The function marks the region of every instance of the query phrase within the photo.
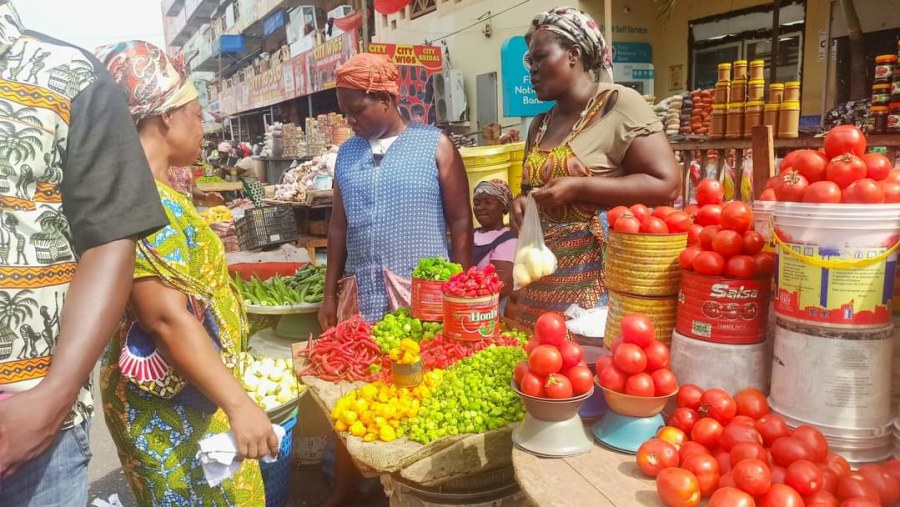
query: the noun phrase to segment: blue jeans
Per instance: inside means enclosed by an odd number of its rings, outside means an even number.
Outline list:
[[[11,477],[0,479],[0,507],[42,507],[46,506],[63,507],[86,507],[88,498],[88,466],[91,456],[89,444],[89,422],[85,420],[82,424],[61,432],[51,446],[39,456],[21,467]]]

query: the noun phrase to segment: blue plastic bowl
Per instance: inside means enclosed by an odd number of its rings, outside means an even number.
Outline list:
[[[608,411],[604,417],[597,423],[592,428],[595,439],[604,446],[626,453],[636,454],[640,446],[649,439],[653,438],[661,427],[665,426],[665,421],[661,415],[656,415],[651,417],[641,418],[626,416],[610,411]]]
[[[594,389],[592,394],[584,403],[584,404],[579,411],[579,415],[582,419],[589,420],[595,420],[606,414],[609,410],[605,398],[601,389]]]

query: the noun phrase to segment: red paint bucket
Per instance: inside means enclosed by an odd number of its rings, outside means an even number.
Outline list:
[[[711,342],[734,344],[752,344],[764,342],[766,337],[770,289],[770,278],[746,279],[726,279],[719,277],[706,276],[686,271],[682,275],[677,307],[676,328],[677,332],[688,337]]]
[[[415,278],[412,279],[411,300],[411,316],[424,321],[432,321],[437,322],[443,320],[443,299],[442,286],[447,282],[441,281],[434,281]]]
[[[444,336],[457,341],[480,341],[484,339],[493,337],[499,330],[499,294],[476,298],[460,298],[443,295],[443,302]]]

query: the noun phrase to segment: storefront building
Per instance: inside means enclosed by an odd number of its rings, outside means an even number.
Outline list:
[[[616,52],[615,65],[626,69],[617,71],[616,80],[640,86],[641,91],[659,100],[671,95],[714,84],[716,64],[741,59],[764,59],[768,67],[771,56],[773,3],[759,0],[712,1],[708,0],[676,0],[671,12],[659,12],[660,3],[647,0],[611,0],[611,36]],[[560,5],[554,0],[415,0],[400,12],[389,15],[376,13],[376,40],[398,43],[433,44],[447,48],[450,63],[463,74],[471,119],[479,119],[478,107],[488,102],[479,88],[479,76],[503,72],[498,62],[502,47],[510,38],[524,34],[534,14]],[[848,39],[846,26],[839,4],[827,0],[781,0],[779,17],[777,81],[802,81],[802,114],[812,122],[834,104],[847,100]],[[868,43],[868,58],[897,52],[896,42],[900,29],[900,0],[866,1],[856,0],[854,4]],[[603,1],[568,2],[590,13],[603,26]],[[650,52],[649,62],[629,61],[627,55],[640,57]],[[831,58],[830,79],[825,81],[826,54]],[[832,35],[832,51],[825,49],[829,27]],[[513,124],[515,119],[503,116],[501,108],[500,123]],[[827,83],[828,101],[822,102]],[[495,78],[499,84],[503,81],[502,75]],[[498,86],[500,95],[507,91]]]

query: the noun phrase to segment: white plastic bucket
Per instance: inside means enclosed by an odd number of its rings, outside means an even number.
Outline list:
[[[839,454],[848,461],[853,469],[867,463],[880,462],[889,459],[894,451],[894,440],[900,445],[900,436],[889,428],[882,428],[876,431],[849,433],[844,429],[820,425],[806,421],[795,419],[787,415],[780,414],[791,429],[795,429],[802,425],[810,425],[819,430],[826,438],[829,444],[829,451]]]
[[[830,428],[827,434],[843,437],[875,437],[884,435],[891,422],[891,365],[893,353],[893,324],[880,329],[854,330],[840,330],[819,328],[788,321],[778,318],[772,365],[772,376],[769,403],[774,411],[799,421]]]
[[[891,411],[899,422],[900,420],[900,326],[898,326],[900,319],[895,315],[894,322],[893,347],[891,377]]]
[[[891,323],[891,303],[897,256],[896,251],[900,237],[900,205],[847,205],[776,203],[773,209],[777,253],[775,311],[781,317],[819,326],[859,329],[863,327],[879,328]]]
[[[767,394],[771,358],[770,347],[766,342],[754,344],[726,344],[703,341],[684,336],[676,331],[672,334],[670,366],[680,385],[693,384],[705,389],[716,387],[724,389],[732,395],[747,387],[754,387]]]

